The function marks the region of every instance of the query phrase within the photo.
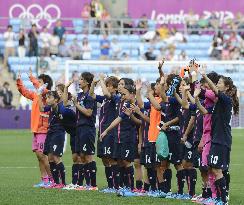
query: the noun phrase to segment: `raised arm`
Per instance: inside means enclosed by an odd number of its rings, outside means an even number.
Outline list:
[[[142,112],[141,111],[139,107],[135,105],[131,105],[132,110],[136,113],[145,121],[149,123],[150,123],[150,118]]]
[[[204,106],[203,107],[200,101],[198,96],[200,95],[201,91],[201,89],[199,88],[195,88],[194,95],[195,102],[200,112],[205,115],[206,114],[208,114],[208,111],[206,110]]]
[[[94,78],[91,84],[91,86],[89,90],[89,95],[94,99],[96,99],[96,96],[94,92],[96,85],[98,81],[97,82]]]
[[[38,89],[40,86],[40,84],[37,78],[34,77],[32,72],[32,68],[30,66],[28,75],[30,80],[35,88]]]
[[[62,97],[64,106],[68,106],[68,90],[69,86],[73,83],[73,80],[70,81],[65,85],[64,92]]]
[[[159,103],[155,98],[153,95],[153,92],[150,88],[148,91],[148,98],[150,102],[155,109],[159,111],[161,110],[161,107]]]
[[[92,116],[93,109],[92,109],[95,102],[94,101],[90,96],[87,96],[91,98],[92,99],[88,99],[89,103],[88,101],[88,108],[85,107],[80,105],[79,102],[78,102],[76,97],[73,97],[73,100],[74,104],[78,111],[85,115],[85,116],[90,117]]]
[[[174,95],[178,102],[182,105],[182,100],[180,96],[174,91]]]
[[[38,94],[38,103],[40,112],[44,112],[44,106],[42,100],[42,94],[40,94],[42,93]]]
[[[167,102],[168,100],[167,96],[166,95],[166,91],[165,87],[166,81],[165,83],[165,78],[166,77],[162,76],[160,82],[160,86],[161,84],[160,88],[159,93],[160,91],[160,97],[162,98],[162,102]]]
[[[141,80],[136,80],[136,97],[137,103],[139,107],[140,108],[144,108],[144,103],[141,96],[141,92],[142,84]]]
[[[189,104],[188,99],[187,92],[190,88],[188,85],[183,87],[182,98],[182,107],[185,109],[189,109]]]
[[[102,74],[100,74],[99,77],[100,83],[102,90],[102,91],[105,97],[106,96],[107,98],[111,98],[111,93],[109,92],[105,83],[104,77],[106,77]]]
[[[206,65],[203,65],[200,71],[201,74],[208,84],[211,90],[213,90],[213,91],[217,96],[218,92],[218,89],[216,85],[208,78],[205,72],[206,68]]]
[[[35,94],[34,92],[27,89],[24,85],[22,80],[21,79],[21,75],[19,71],[16,83],[18,90],[21,94],[22,95],[28,99],[32,100],[33,101]]]

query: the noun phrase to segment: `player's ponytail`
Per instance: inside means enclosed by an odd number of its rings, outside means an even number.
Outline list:
[[[221,76],[222,80],[223,79],[225,86],[228,86],[228,91],[227,89],[226,94],[232,98],[233,110],[235,115],[239,113],[239,100],[237,94],[237,88],[233,83],[232,79],[229,77]]]

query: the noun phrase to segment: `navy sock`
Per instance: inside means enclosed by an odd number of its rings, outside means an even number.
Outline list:
[[[197,178],[197,173],[196,169],[187,169],[186,172],[186,179],[188,186],[189,195],[192,196],[196,195],[195,194],[195,189]]]
[[[52,162],[49,162],[50,168],[54,182],[57,184],[59,184],[59,177],[56,163]]]
[[[89,164],[84,164],[84,176],[86,183],[86,185],[90,186],[91,184],[90,175],[90,171]]]
[[[140,180],[136,180],[136,189],[141,190],[143,186],[143,182]]]
[[[223,176],[225,177],[226,183],[226,189],[228,193],[227,194],[228,196],[229,191],[230,177],[230,175],[229,170],[225,170],[224,172],[223,170]]]
[[[72,184],[74,184],[74,185],[78,183],[79,171],[79,164],[73,164],[72,167]]]
[[[127,179],[128,185],[125,187],[129,187],[132,191],[134,188],[134,167],[132,166],[125,168],[125,176]]]
[[[79,164],[78,168],[79,166],[79,171],[78,174],[79,172],[78,177],[78,184],[79,186],[83,186],[84,176],[84,164]]]
[[[149,181],[151,188],[152,191],[154,191],[158,188],[156,187],[157,181],[157,174],[155,169],[153,168],[147,168],[147,172]]]
[[[125,182],[124,181],[124,167],[119,167],[119,174],[120,172],[119,177],[120,177],[119,184],[120,187],[123,187]]]
[[[178,194],[183,194],[184,185],[185,181],[185,170],[184,169],[182,170],[177,171],[176,177],[177,177],[178,190]]]
[[[119,189],[120,181],[120,176],[119,167],[116,165],[112,165],[111,167],[113,175],[113,182],[114,184],[113,185],[115,189]]]
[[[144,182],[144,189],[145,191],[149,191],[150,185],[150,184]]]
[[[112,171],[112,167],[105,167],[105,173],[108,185],[109,188],[113,188],[113,178]]]
[[[57,169],[61,179],[63,185],[66,185],[65,174],[66,171],[64,166],[63,162],[60,162],[60,163],[56,165]]]
[[[164,180],[164,190],[162,190],[166,193],[171,192],[171,186],[172,174],[172,170],[170,169],[166,169],[163,176]]]
[[[93,161],[89,163],[88,164],[90,175],[90,183],[92,187],[96,187],[97,186],[96,181],[96,174],[97,170],[96,163],[97,162]]]
[[[226,203],[227,201],[226,181],[224,177],[221,178],[215,181],[215,185],[217,189],[217,196],[220,197],[223,203]]]
[[[160,184],[158,181],[158,190],[162,191],[163,193],[164,191],[164,182],[160,182]]]

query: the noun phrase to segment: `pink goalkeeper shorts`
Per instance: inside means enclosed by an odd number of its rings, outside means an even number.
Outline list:
[[[46,140],[46,134],[36,133],[35,132],[32,140],[32,150],[33,152],[37,151],[39,152],[43,152],[44,148],[45,138]]]
[[[202,153],[202,165],[204,166],[208,166],[208,156],[210,151],[211,145],[211,137],[210,133],[208,134],[206,134],[202,137],[204,137],[203,143],[204,141],[204,145]]]

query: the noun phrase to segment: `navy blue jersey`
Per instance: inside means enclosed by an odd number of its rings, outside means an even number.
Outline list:
[[[142,121],[141,127],[142,141],[142,147],[146,147],[150,145],[149,140],[148,142],[148,137],[149,125],[150,125],[147,121],[143,120]],[[150,115],[150,109],[141,109],[141,112],[145,115],[149,117]]]
[[[219,92],[217,96],[218,100],[213,109],[212,118],[212,128],[211,132],[212,136],[212,142],[226,146],[229,148],[231,148],[232,141],[231,128],[232,107],[232,101],[230,97],[225,94],[221,92]]]
[[[58,131],[64,132],[65,130],[62,124],[62,120],[63,118],[62,114],[60,114],[59,110],[62,109],[63,103],[60,103],[56,106],[58,107],[54,110],[51,106],[45,106],[44,108],[44,112],[50,112],[49,114],[48,125],[49,123],[48,132],[60,132]]]
[[[193,138],[194,143],[197,144],[201,140],[203,132],[203,116],[198,109],[197,111],[196,109],[196,117],[194,129]]]
[[[181,109],[180,122],[181,137],[183,137],[183,135],[185,132],[188,126],[188,124],[190,120],[191,116],[195,116],[195,112],[190,109],[189,110],[187,109]],[[192,129],[188,135],[187,137],[187,141],[191,143],[192,145],[193,141],[193,134],[194,130]],[[191,103],[190,106],[191,108]]]
[[[136,143],[137,133],[137,127],[136,125],[122,110],[123,107],[129,108],[131,103],[125,102],[124,103],[120,110],[121,110],[119,116],[122,120],[116,128],[115,135],[115,142],[118,143],[128,143],[126,142]]]
[[[174,119],[177,117],[179,117],[180,108],[181,108],[180,104],[178,102],[175,97],[169,97],[168,100],[168,102],[161,103],[161,109],[164,114],[163,119],[160,119],[165,123]],[[181,135],[180,137],[180,132],[176,130],[171,130],[169,129],[165,131],[165,132],[167,136],[169,143],[179,143],[180,141]],[[179,126],[179,122],[176,124],[172,126]]]
[[[87,109],[91,109],[92,111],[92,115],[88,117],[88,116],[85,115],[77,109],[76,113],[77,115],[77,126],[81,126],[86,125],[86,126],[95,127],[96,120],[97,106],[95,101],[92,97],[88,95],[88,91],[87,93],[84,93],[82,92],[78,94],[77,101],[80,105]]]
[[[76,115],[73,109],[69,106],[65,107],[63,104],[63,102],[60,102],[58,105],[57,109],[52,111],[52,110],[51,106],[47,106],[43,109],[46,111],[51,111],[51,113],[53,113],[53,117],[52,115],[53,120],[49,119],[51,118],[48,119],[52,121],[49,122],[50,125],[52,123],[54,126],[55,122],[55,118],[54,116],[56,116],[60,119],[56,119],[56,121],[57,125],[61,125],[65,130],[67,133],[71,134],[75,133],[76,123]]]
[[[113,97],[110,99],[109,99],[104,96],[96,95],[96,101],[102,104],[101,107],[99,119],[99,132],[100,134],[114,121],[117,116],[116,115],[116,102]],[[114,131],[112,129],[111,134],[114,135],[112,132]]]

